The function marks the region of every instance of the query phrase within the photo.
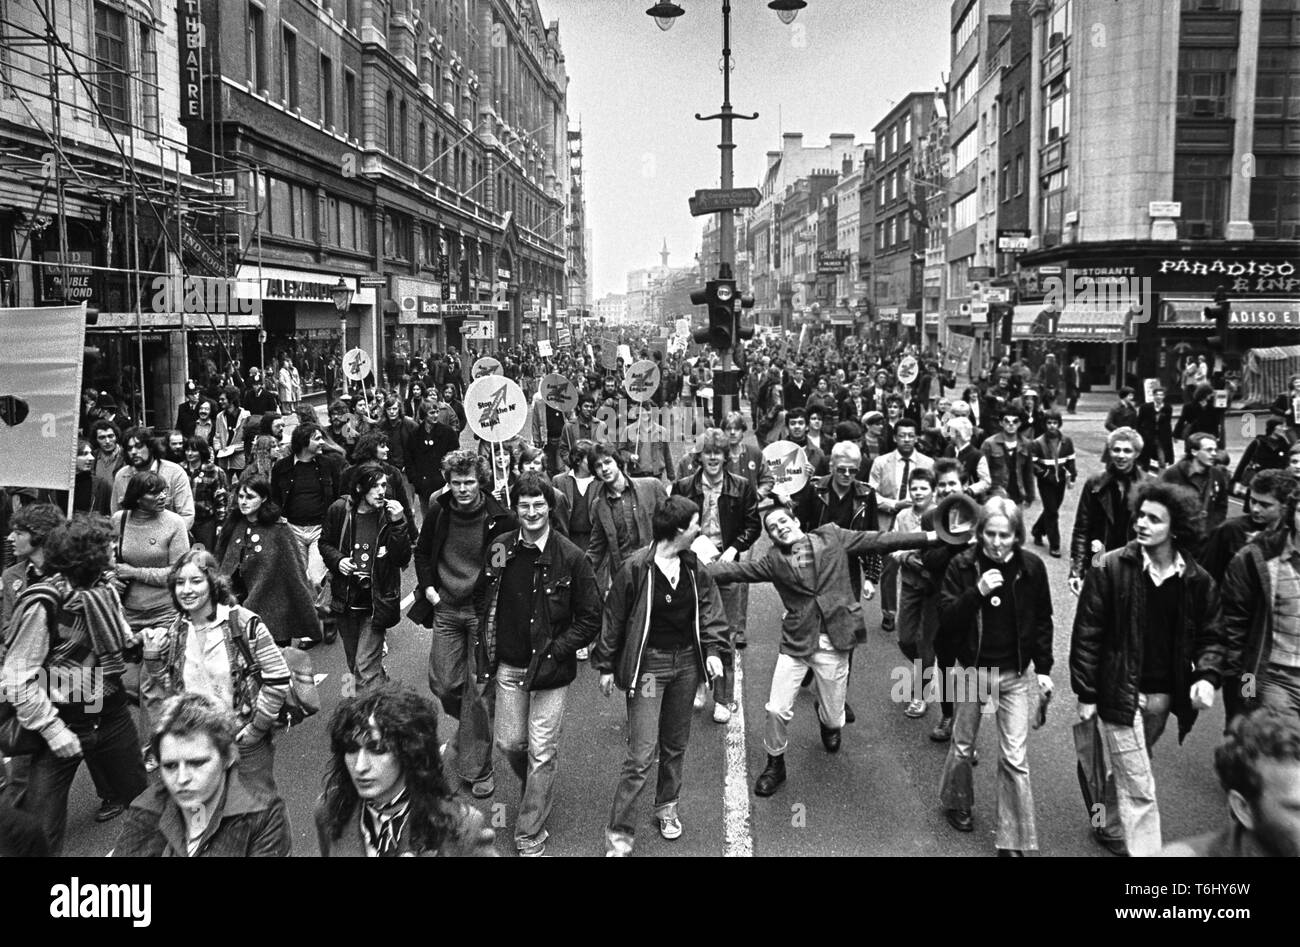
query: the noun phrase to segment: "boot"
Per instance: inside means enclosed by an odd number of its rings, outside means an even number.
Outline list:
[[[786,769],[783,755],[774,756],[769,753],[765,768],[756,781],[754,791],[757,796],[766,797],[773,795],[779,787],[786,779]]]

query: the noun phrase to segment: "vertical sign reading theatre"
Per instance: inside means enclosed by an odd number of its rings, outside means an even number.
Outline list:
[[[179,58],[181,67],[181,121],[201,120],[203,116],[202,85],[202,51],[204,44],[201,10],[201,0],[181,0],[178,7],[178,16],[180,24],[181,49]]]

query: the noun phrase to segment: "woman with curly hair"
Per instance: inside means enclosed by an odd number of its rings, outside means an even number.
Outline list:
[[[494,832],[485,826],[483,814],[457,798],[443,775],[437,731],[437,711],[432,702],[403,685],[384,683],[339,704],[330,725],[331,758],[326,771],[324,791],[314,812],[321,857],[494,856]]]
[[[216,465],[212,458],[212,450],[209,442],[197,436],[185,439],[183,466],[190,480],[195,507],[195,519],[192,531],[194,543],[208,549],[215,548],[218,525],[226,510],[229,488],[227,472]]]

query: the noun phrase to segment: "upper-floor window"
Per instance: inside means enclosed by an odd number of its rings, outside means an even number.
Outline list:
[[[266,65],[265,11],[260,6],[250,3],[248,7],[248,25],[246,43],[246,64],[250,89],[265,91],[269,86]]]
[[[958,21],[953,33],[953,47],[952,52],[954,56],[963,49],[966,43],[974,35],[978,21],[978,3],[971,3],[962,14]]]
[[[94,11],[96,64],[95,69],[96,103],[105,120],[111,125],[125,127],[130,123],[129,77],[127,20],[124,12],[96,1]]]
[[[1177,113],[1178,117],[1203,118],[1223,118],[1232,116],[1237,50],[1229,48],[1185,48],[1180,49],[1177,100]]]
[[[319,86],[318,95],[320,124],[324,127],[332,127],[336,124],[334,86],[334,77],[332,60],[323,54],[320,58]]]
[[[954,86],[952,91],[953,111],[959,111],[974,95],[978,82],[978,76],[977,63],[974,63]]]
[[[1051,14],[1048,27],[1049,39],[1049,47],[1057,45],[1069,37],[1071,33],[1072,0],[1057,0]],[[1059,33],[1060,39],[1055,39]]]
[[[1050,83],[1045,93],[1044,116],[1045,141],[1052,142],[1069,133],[1070,95],[1066,76],[1062,77]]]
[[[959,171],[975,160],[978,150],[975,130],[971,128],[953,147],[953,171]]]
[[[294,31],[286,27],[282,29],[281,54],[281,100],[288,108],[295,109],[300,106],[298,79],[297,44],[297,37]]]

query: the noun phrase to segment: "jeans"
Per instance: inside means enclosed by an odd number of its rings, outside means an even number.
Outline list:
[[[983,713],[984,697],[996,702],[996,717],[999,739],[999,756],[997,791],[998,825],[995,840],[996,848],[1025,851],[1037,850],[1034,804],[1027,759],[1027,740],[1038,697],[1038,691],[1034,675],[1030,672],[1000,671],[994,695],[960,695],[966,699],[956,700],[952,739],[943,770],[940,792],[941,804],[948,810],[970,810],[973,803],[973,774],[971,758]]]
[[[71,758],[58,757],[45,746],[31,757],[27,790],[19,807],[40,820],[52,857],[61,854],[66,826],[68,794],[77,771],[83,761],[99,774],[94,781],[101,791],[111,789],[111,800],[117,802],[129,802],[145,790],[147,784],[137,732],[127,707],[123,705],[72,725],[72,730],[80,740],[82,754]]]
[[[479,628],[478,617],[472,605],[453,606],[440,602],[434,607],[434,624],[429,663],[429,682],[431,691],[441,702],[444,712],[459,722],[454,740],[458,768],[463,779],[473,783],[488,779],[492,774],[492,719],[495,688],[479,686],[475,678],[475,648]]]
[[[328,571],[319,551],[319,542],[322,529],[321,525],[309,526],[302,526],[290,524],[307,577],[309,585],[315,596],[318,611],[328,608],[330,600],[330,585],[325,579]]]
[[[788,745],[788,728],[805,673],[812,669],[823,721],[828,728],[841,729],[845,722],[844,707],[848,681],[850,652],[835,651],[827,635],[823,634],[819,636],[817,649],[811,657],[797,658],[783,653],[778,655],[773,674],[766,711],[764,742],[766,752],[773,756],[784,755]]]
[[[734,666],[735,659],[734,636],[740,624],[737,619],[738,614],[743,619],[743,612],[740,600],[742,592],[747,591],[747,583],[732,583],[718,587],[727,621],[727,648],[719,654],[725,673],[713,680],[712,686],[715,702],[728,706],[734,701],[734,683],[735,679]]]
[[[920,660],[923,669],[933,665],[935,658],[935,643],[939,624],[937,595],[907,581],[900,582],[896,626],[900,651],[911,660]]]
[[[675,817],[681,786],[684,755],[690,735],[694,697],[701,675],[694,647],[689,646],[676,650],[645,649],[641,667],[641,677],[627,697],[627,728],[628,752],[615,794],[606,835],[609,850],[631,853],[636,828],[635,805],[657,756],[659,765],[654,810],[657,819]]]
[[[498,666],[496,684],[495,745],[506,756],[521,781],[521,798],[514,836],[518,848],[546,840],[545,826],[553,806],[554,788],[558,768],[557,757],[568,687],[531,691],[522,688],[526,670],[504,664]]]
[[[883,565],[879,581],[880,604],[882,612],[882,628],[887,631],[895,628],[895,616],[898,605],[898,583],[899,567],[897,562],[892,556],[887,555],[883,556]]]
[[[1261,671],[1258,689],[1258,702],[1260,706],[1276,708],[1292,715],[1300,715],[1300,669],[1270,663]]]
[[[342,639],[349,671],[353,674],[358,692],[374,683],[385,681],[387,676],[383,663],[384,630],[374,627],[372,612],[349,609],[338,615],[339,634]]]
[[[1059,525],[1059,510],[1065,494],[1065,485],[1058,483],[1051,478],[1044,477],[1037,480],[1040,495],[1043,505],[1043,510],[1032,528],[1032,535],[1036,537],[1046,537],[1051,550],[1060,550],[1061,544]]]
[[[1171,697],[1167,694],[1141,694],[1132,726],[1118,726],[1098,718],[1098,726],[1106,753],[1108,775],[1104,794],[1105,834],[1112,838],[1123,838],[1132,857],[1157,855],[1162,847],[1161,826],[1150,759],[1152,749],[1164,730],[1171,710]]]

